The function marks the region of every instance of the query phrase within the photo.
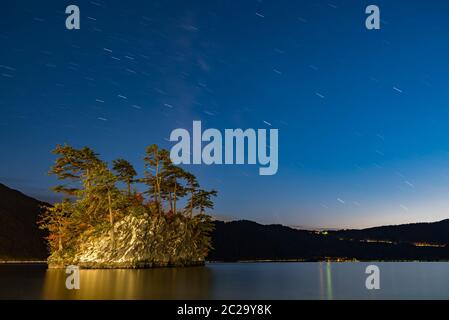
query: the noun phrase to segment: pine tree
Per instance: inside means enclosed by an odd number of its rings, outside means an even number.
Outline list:
[[[114,246],[114,234],[115,212],[119,206],[121,198],[120,197],[120,192],[116,186],[117,178],[108,168],[105,162],[101,162],[92,168],[89,178],[89,184],[86,185],[85,194],[85,198],[96,198],[98,202],[103,203],[105,209],[102,213],[106,215],[110,225],[112,243]]]
[[[161,188],[163,176],[164,163],[170,163],[169,152],[163,149],[159,149],[157,145],[153,144],[146,149],[146,156],[144,157],[145,165],[145,177],[143,180],[149,187],[147,193],[154,198],[153,200],[157,208],[157,211],[160,215],[162,212],[162,207]]]
[[[61,192],[71,196],[77,195],[80,190],[80,183],[85,180],[94,166],[100,162],[96,153],[94,153],[92,149],[85,147],[81,149],[76,149],[66,144],[62,145],[57,145],[55,149],[51,152],[59,156],[56,160],[49,173],[57,176],[58,180],[70,180],[71,183],[75,183],[78,187],[62,185],[58,185],[52,189],[56,192]]]
[[[127,190],[128,196],[131,196],[131,184],[133,183],[134,179],[137,175],[137,173],[131,163],[124,159],[118,159],[113,161],[113,170],[116,172],[118,180],[124,182],[127,186]]]
[[[189,214],[190,218],[191,217],[193,216],[193,212],[195,199],[195,195],[199,187],[199,183],[194,175],[188,172],[185,172],[185,178],[187,183],[186,187],[186,191],[189,195],[190,193],[190,198],[188,199],[186,208],[185,209]]]
[[[214,205],[212,199],[211,201],[211,197],[215,197],[217,195],[217,191],[214,190],[208,191],[201,189],[200,189],[196,191],[194,196],[193,207],[198,209],[200,210],[200,214],[204,214],[205,213],[205,209],[208,208],[213,209]]]
[[[57,203],[52,206],[44,206],[45,213],[38,222],[40,229],[45,229],[49,231],[47,238],[49,245],[51,251],[60,251],[64,248],[66,243],[69,242],[71,233],[69,229],[70,223],[70,217],[73,210],[73,206],[71,202],[67,199],[59,203]]]
[[[170,208],[173,214],[177,214],[177,200],[185,196],[187,192],[187,190],[183,182],[185,181],[187,173],[180,167],[174,165],[170,162],[165,162],[162,175],[162,194],[163,198],[168,199]]]

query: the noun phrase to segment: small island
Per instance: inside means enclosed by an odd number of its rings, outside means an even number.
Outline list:
[[[210,216],[206,214],[205,209],[214,207],[212,199],[218,193],[214,190],[208,191],[201,188],[195,176],[172,163],[168,151],[152,145],[147,148],[144,158],[144,176],[137,179],[137,173],[131,163],[123,159],[114,160],[111,168],[89,147],[78,149],[66,144],[57,146],[52,152],[58,157],[49,172],[65,183],[52,188],[54,191],[65,195],[63,201],[46,207],[38,223],[40,227],[48,232],[47,240],[50,253],[48,264],[50,268],[62,268],[72,264],[84,268],[140,268],[203,265],[211,246],[211,233],[213,226]],[[137,192],[136,183],[145,185],[144,192]]]

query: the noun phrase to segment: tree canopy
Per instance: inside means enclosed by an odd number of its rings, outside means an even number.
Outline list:
[[[49,207],[41,218],[40,227],[49,231],[48,241],[51,253],[68,254],[76,249],[83,235],[99,232],[109,232],[112,240],[111,247],[114,248],[114,224],[128,215],[134,215],[142,217],[163,217],[168,224],[171,219],[180,219],[185,222],[186,228],[191,228],[190,232],[207,251],[210,246],[211,219],[204,210],[214,208],[212,199],[218,192],[203,190],[194,175],[171,162],[168,151],[152,145],[147,148],[144,157],[143,176],[139,178],[137,172],[129,161],[121,158],[113,161],[111,169],[92,149],[85,147],[77,149],[67,144],[59,145],[52,151],[57,157],[49,173],[56,176],[61,183],[52,189],[64,195],[64,200]],[[184,206],[180,206],[181,200]]]

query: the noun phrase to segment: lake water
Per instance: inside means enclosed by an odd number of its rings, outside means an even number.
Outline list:
[[[0,299],[449,299],[449,263],[402,262],[398,263],[323,263],[210,263],[203,267],[146,269],[134,270],[80,270],[80,290],[66,290],[65,285],[66,275],[64,270],[47,270],[45,265],[0,265]],[[380,269],[380,290],[367,290],[365,286],[366,275],[365,268],[370,264],[376,264]]]

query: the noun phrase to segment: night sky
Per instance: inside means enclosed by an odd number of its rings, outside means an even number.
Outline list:
[[[249,219],[264,223],[278,223],[311,227],[357,227],[449,219],[449,25],[447,1],[362,1],[358,0],[262,1],[74,1],[7,1],[0,7],[0,182],[42,200],[53,201],[55,197],[50,190],[57,180],[46,174],[55,158],[50,152],[56,144],[66,142],[76,147],[90,146],[109,162],[118,157],[127,158],[142,174],[144,149],[153,142],[168,149],[174,144],[167,139],[174,128],[191,129],[193,120],[201,120],[204,128],[256,128],[279,128],[279,170],[275,176],[258,176],[258,166],[239,165],[219,166],[192,165],[184,168],[195,173],[204,187],[219,190],[213,215],[230,219]],[[67,30],[65,8],[71,4],[79,5],[81,12],[81,30]],[[379,5],[381,12],[381,30],[367,30],[365,8],[371,4]]]

